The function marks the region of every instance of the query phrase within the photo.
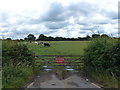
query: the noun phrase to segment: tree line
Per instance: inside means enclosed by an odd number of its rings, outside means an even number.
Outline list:
[[[40,34],[37,39],[35,36],[36,35],[30,34],[28,35],[26,35],[28,36],[23,39],[15,39],[17,40],[24,41],[22,40],[28,41],[26,40],[31,41],[86,41],[92,39],[90,38],[103,37],[107,37],[112,38],[106,34],[101,34],[103,35],[97,34],[92,34],[91,37],[88,35],[85,37],[69,38],[63,37],[57,37],[47,36],[43,34]],[[7,38],[7,40],[13,40],[11,38]],[[116,37],[111,37],[114,38]]]
[[[40,34],[38,38],[36,38],[33,34],[29,34],[26,38],[23,39],[25,40],[36,41],[34,40],[39,41],[84,41],[92,39],[90,38],[103,37],[110,37],[106,34],[101,34],[103,35],[97,34],[93,34],[91,37],[87,35],[86,37],[70,38],[62,37],[57,37],[47,36],[43,34]]]

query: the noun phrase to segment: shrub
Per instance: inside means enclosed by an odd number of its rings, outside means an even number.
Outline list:
[[[83,60],[85,61],[85,68],[86,68],[85,70],[87,71],[89,69],[93,71],[99,72],[103,73],[101,72],[107,72],[107,74],[112,74],[112,73],[117,76],[120,75],[120,53],[119,55],[120,51],[120,41],[110,38],[106,37],[97,37],[99,38],[94,38],[89,45],[85,50],[85,52],[83,58],[84,56]]]
[[[13,63],[14,62],[9,62],[9,64],[7,64],[1,69],[3,69],[2,82],[3,86],[1,87],[6,88],[16,88],[20,87],[25,84],[25,83],[33,74],[33,70],[31,69],[33,69],[30,65],[29,67],[29,63],[25,62],[20,65],[18,65],[14,66]]]
[[[3,88],[16,88],[20,87],[25,84],[26,81],[30,79],[31,76],[32,78],[33,72],[33,60],[34,62],[33,54],[32,52],[28,50],[27,46],[22,44],[22,42],[14,41],[10,40],[12,41],[8,41],[6,40],[2,42],[3,47],[2,50],[2,67],[3,65],[2,72],[2,84]]]
[[[2,52],[2,64],[4,67],[4,64],[9,63],[10,59],[11,60],[15,61],[12,63],[16,64],[20,62],[25,62],[26,61],[30,62],[31,65],[33,62],[33,56],[32,52],[29,51],[26,45],[21,44],[20,42],[14,41],[3,41],[2,45],[3,43]]]

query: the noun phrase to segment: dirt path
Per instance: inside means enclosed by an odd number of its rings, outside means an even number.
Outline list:
[[[76,73],[77,72],[65,72],[63,73],[67,73],[65,78],[64,79],[59,77],[61,76],[56,74],[56,73],[46,71],[42,71],[44,72],[39,73],[38,77],[37,75],[33,82],[28,85],[27,88],[97,88],[101,90],[100,87],[89,81],[88,79],[84,78]]]

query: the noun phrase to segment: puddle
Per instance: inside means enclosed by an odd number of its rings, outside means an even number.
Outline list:
[[[47,68],[49,66],[43,66],[43,68]]]
[[[76,69],[64,69],[70,71],[74,71]]]
[[[67,70],[68,71],[76,71],[77,73],[77,70],[73,68],[75,67],[73,66],[67,66],[58,68],[54,67],[48,66],[42,66],[43,68],[43,70],[50,71],[54,70],[53,69],[53,68],[56,70],[60,70],[61,68],[61,71]],[[52,69],[51,69],[51,68],[52,68]]]
[[[74,69],[74,66],[66,66],[65,70],[69,71],[78,72],[78,70]]]
[[[42,70],[48,71],[52,71],[54,69],[44,69]]]
[[[73,66],[64,66],[67,68],[73,68]]]
[[[43,66],[42,66],[44,71],[53,72],[59,80],[62,80],[68,78],[72,73],[77,72],[79,71],[77,70],[76,70],[74,66],[70,66],[60,67],[62,66],[54,67],[45,65]]]

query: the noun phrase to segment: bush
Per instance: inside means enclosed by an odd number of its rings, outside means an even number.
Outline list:
[[[10,40],[12,41],[8,41],[6,40],[2,42],[3,47],[2,50],[2,67],[3,65],[2,72],[3,72],[2,75],[2,84],[3,88],[16,88],[20,87],[24,85],[26,81],[30,79],[30,77],[32,77],[34,71],[32,70],[34,70],[33,63],[34,60],[32,52],[29,51],[26,45],[23,45],[22,42],[14,41]]]
[[[16,64],[20,62],[25,62],[26,61],[30,62],[31,65],[33,62],[33,54],[28,50],[27,46],[20,43],[21,42],[13,41],[3,41],[2,45],[3,43],[2,52],[2,64],[4,67],[4,64],[9,63],[10,59],[11,60],[15,61],[12,63]]]
[[[120,74],[120,41],[116,39],[105,37],[97,37],[99,38],[94,38],[89,45],[85,50],[83,57],[83,59],[85,63],[85,71],[91,76],[93,76],[92,72],[93,74],[93,72],[96,73],[109,75],[114,77],[112,78],[114,78],[118,79]]]
[[[10,64],[5,65],[2,69],[3,69],[3,73],[2,78],[3,78],[2,82],[3,84],[3,88],[17,88],[25,84],[25,83],[29,78],[30,80],[30,78],[33,74],[33,69],[32,71],[33,68],[27,64],[30,64],[26,62],[21,65],[17,65],[15,66],[14,67],[13,62],[8,63]]]

